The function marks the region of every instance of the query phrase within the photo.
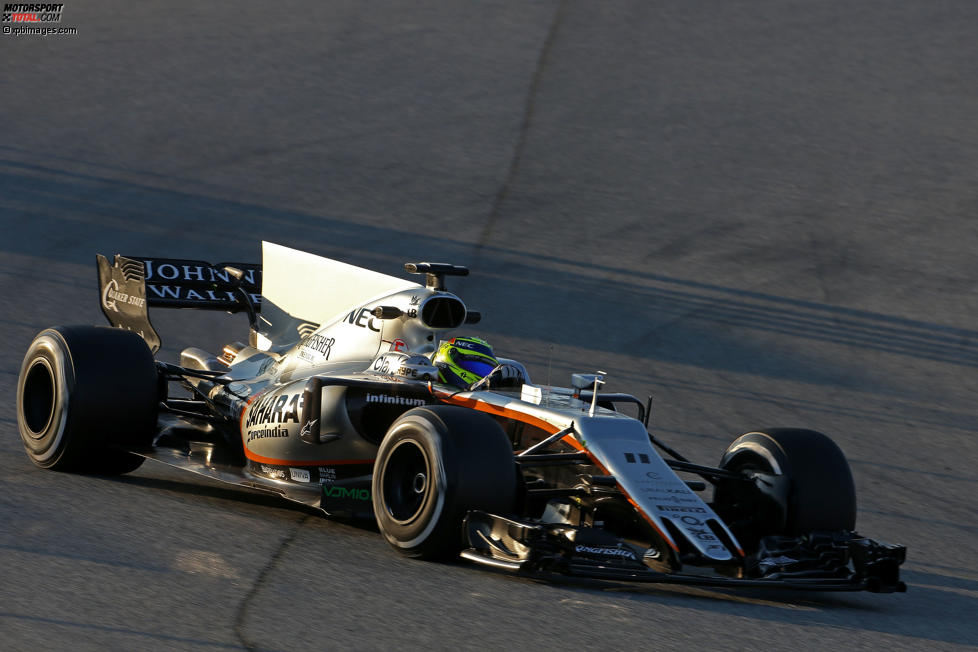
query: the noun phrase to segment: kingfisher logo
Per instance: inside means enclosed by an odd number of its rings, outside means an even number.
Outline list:
[[[632,551],[622,548],[615,548],[599,546],[576,545],[575,552],[608,557],[615,557],[632,560],[636,559],[635,555]]]
[[[17,3],[5,3],[2,18],[2,23],[56,23],[61,21],[64,3],[55,4]]]

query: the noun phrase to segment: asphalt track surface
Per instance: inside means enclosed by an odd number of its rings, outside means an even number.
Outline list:
[[[62,25],[78,27],[74,37],[0,36],[0,397],[0,650],[667,648],[959,649],[978,645],[977,401],[978,229],[978,6],[973,2],[382,2],[66,3]],[[733,436],[762,426],[805,426],[831,434],[850,458],[859,494],[859,531],[909,548],[906,595],[822,594],[532,582],[462,564],[432,564],[399,559],[370,527],[331,521],[282,501],[147,464],[128,477],[113,479],[37,471],[21,450],[13,410],[20,357],[37,331],[58,323],[100,323],[93,254],[122,253],[225,260],[257,260],[261,238],[395,274],[407,260],[442,260],[471,266],[473,275],[451,286],[486,317],[477,329],[504,355],[525,360],[537,380],[567,381],[570,371],[608,370],[610,390],[655,395],[654,432],[698,461],[714,463]],[[213,349],[246,333],[243,317],[156,312],[167,360],[191,344]]]

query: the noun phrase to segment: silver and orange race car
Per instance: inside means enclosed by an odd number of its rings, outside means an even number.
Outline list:
[[[41,468],[101,474],[129,473],[148,458],[234,484],[273,491],[331,515],[373,518],[390,546],[407,556],[431,559],[457,557],[522,574],[727,586],[764,586],[827,590],[905,591],[898,573],[906,548],[870,540],[855,533],[856,501],[851,471],[841,450],[826,435],[803,429],[765,429],[735,438],[715,466],[694,464],[648,431],[650,404],[628,394],[602,392],[604,372],[573,374],[569,388],[535,384],[523,364],[502,358],[470,385],[447,384],[433,355],[449,333],[481,318],[446,288],[446,277],[468,274],[467,268],[438,263],[408,263],[405,271],[423,276],[424,285],[265,242],[261,264],[210,264],[202,261],[98,255],[101,308],[113,327],[63,326],[44,330],[31,343],[20,370],[16,417],[28,457]],[[150,306],[246,311],[250,324],[248,343],[230,342],[219,352],[185,348],[178,365],[153,359],[161,341],[149,319]]]

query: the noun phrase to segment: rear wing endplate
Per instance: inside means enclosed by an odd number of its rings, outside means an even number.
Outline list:
[[[200,260],[152,258],[133,256],[125,257],[117,254],[111,263],[105,256],[97,255],[100,301],[100,307],[111,325],[136,332],[145,340],[154,353],[160,348],[161,340],[149,320],[148,307],[186,308],[235,312],[249,310],[241,289],[246,293],[255,311],[261,308],[261,265],[253,263],[224,263],[212,264]],[[229,266],[241,270],[243,274],[239,282],[224,269]]]

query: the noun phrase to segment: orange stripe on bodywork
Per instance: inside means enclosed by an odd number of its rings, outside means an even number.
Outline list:
[[[284,460],[273,458],[265,457],[245,449],[245,455],[250,460],[266,464],[301,467],[302,466],[322,466],[341,465],[364,464],[373,464],[375,459],[329,460]]]
[[[537,417],[503,407],[493,405],[472,397],[440,396],[436,394],[436,398],[448,403],[472,409],[513,419],[539,428],[551,434],[558,432],[561,428]],[[579,451],[588,452],[572,435],[568,434],[560,440]]]

